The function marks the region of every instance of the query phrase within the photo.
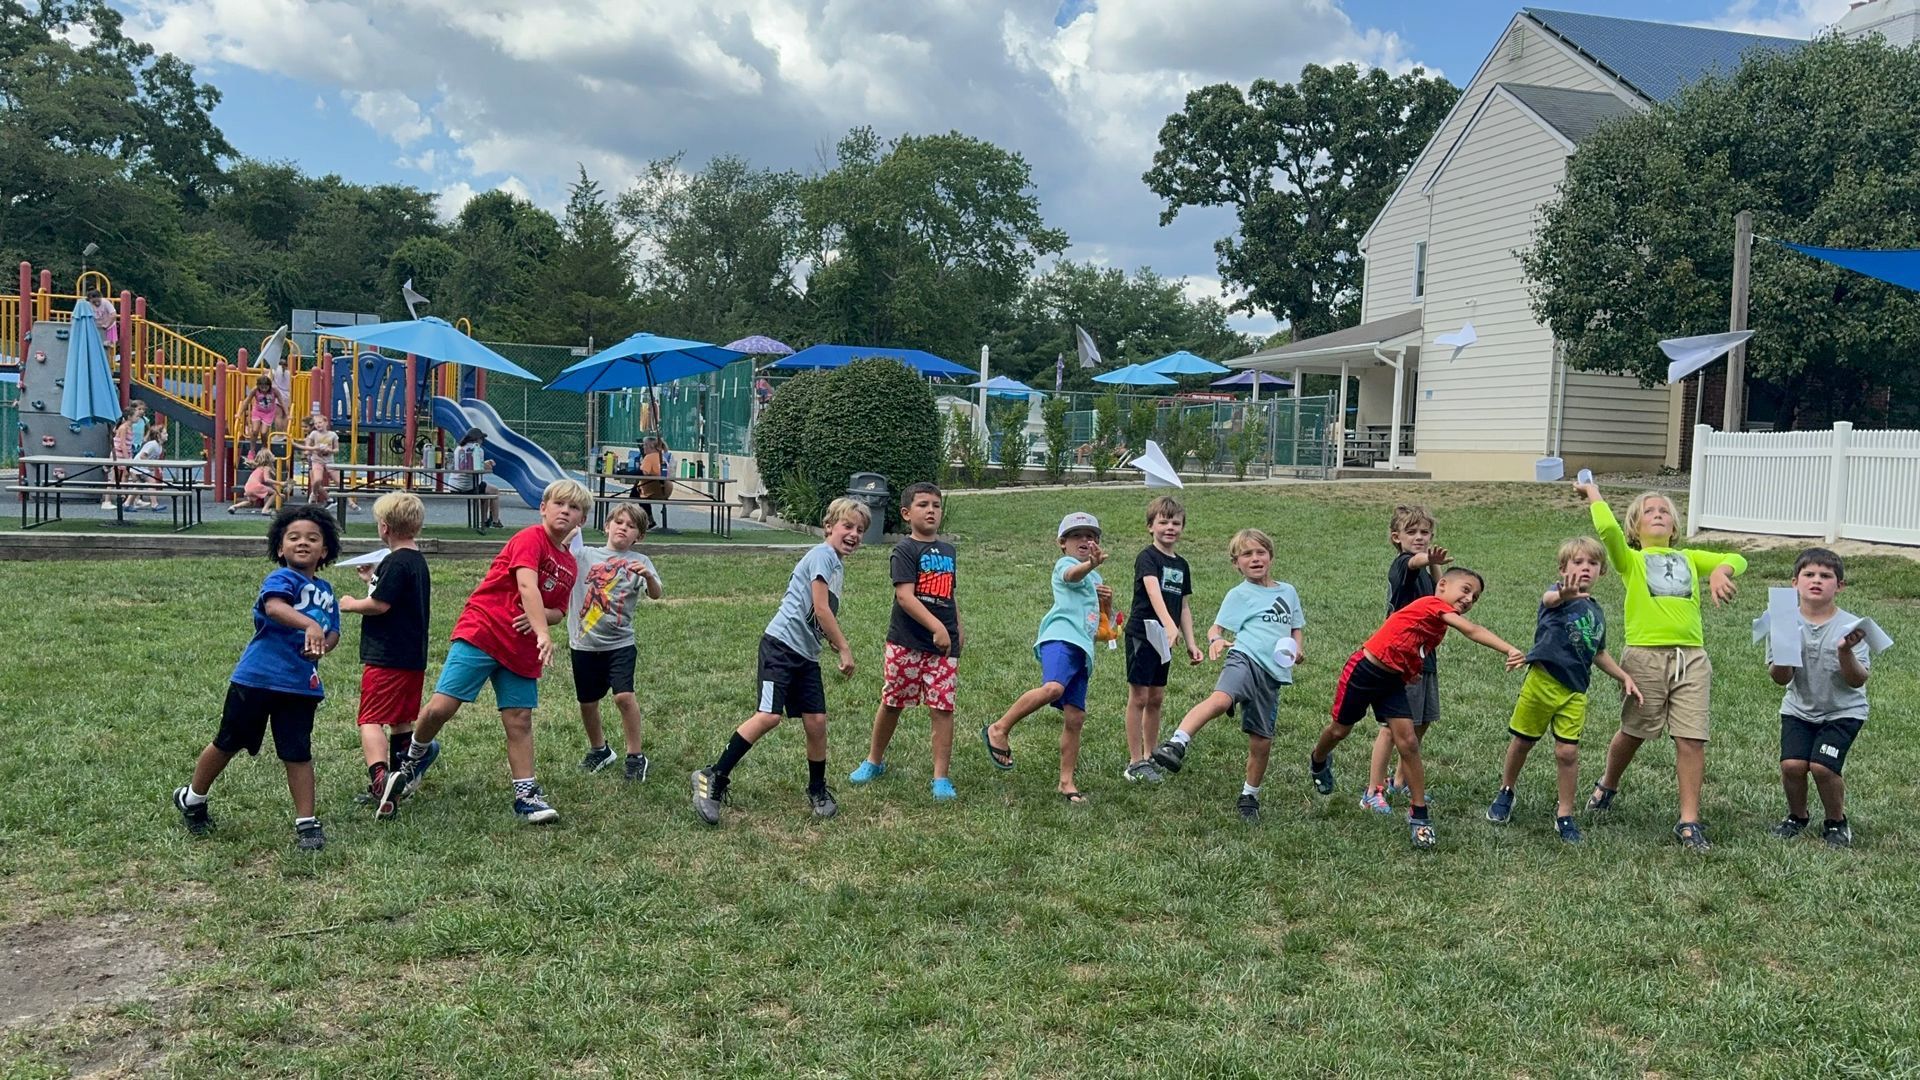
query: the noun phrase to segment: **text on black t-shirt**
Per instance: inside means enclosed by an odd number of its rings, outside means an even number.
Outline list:
[[[952,646],[948,655],[957,657],[959,653],[956,583],[956,552],[953,546],[943,541],[922,541],[908,536],[897,544],[890,556],[890,579],[894,585],[908,584],[913,587],[914,595],[947,629]],[[919,652],[938,653],[930,631],[907,613],[896,598],[892,609],[887,639],[890,643]]]

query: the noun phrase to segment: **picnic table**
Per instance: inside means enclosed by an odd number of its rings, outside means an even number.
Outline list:
[[[407,491],[424,500],[440,499],[461,500],[466,503],[469,527],[482,534],[487,530],[488,517],[484,509],[487,502],[500,497],[499,492],[461,491],[448,482],[449,478],[468,477],[476,481],[488,471],[484,469],[393,465],[349,464],[334,463],[327,467],[339,476],[340,483],[330,491],[335,508],[335,518],[345,529],[351,500],[363,495],[373,497],[396,491]]]
[[[112,502],[117,526],[126,524],[126,499],[167,499],[171,511],[174,531],[183,531],[203,522],[203,496],[212,486],[195,478],[207,465],[201,459],[133,459],[46,455],[24,455],[19,459],[25,479],[10,489],[21,498],[22,530],[62,520],[62,499],[71,497],[106,498]],[[130,473],[127,479],[116,482],[111,473],[122,468]]]
[[[610,473],[597,469],[588,473],[594,493],[592,523],[595,529],[603,529],[609,508],[614,504],[626,502],[661,506],[661,521],[657,523],[660,531],[667,532],[667,508],[674,506],[690,507],[708,513],[710,533],[730,538],[733,506],[727,499],[726,488],[734,480],[708,476],[682,477],[619,472]],[[674,485],[675,497],[648,499],[629,493],[634,486],[647,481],[669,482]],[[679,494],[684,488],[690,495]],[[610,485],[621,489],[609,491]]]

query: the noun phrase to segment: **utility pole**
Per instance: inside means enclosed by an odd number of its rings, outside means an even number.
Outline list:
[[[1750,266],[1753,231],[1751,211],[1744,210],[1736,214],[1730,330],[1736,332],[1748,329]],[[1723,411],[1723,431],[1740,432],[1744,425],[1746,343],[1735,346],[1729,355]]]

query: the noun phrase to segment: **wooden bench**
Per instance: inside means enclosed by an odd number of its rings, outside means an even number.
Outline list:
[[[709,518],[709,530],[716,535],[730,538],[732,516],[735,508],[733,504],[705,498],[642,499],[624,492],[617,494],[594,496],[593,528],[603,529],[609,507],[621,504],[634,504],[646,507],[661,507],[660,520],[654,524],[659,531],[669,531],[665,520],[668,507],[683,507],[707,511]]]
[[[484,506],[500,497],[499,493],[438,491],[400,488],[376,488],[356,487],[351,489],[334,489],[330,492],[335,508],[335,517],[343,533],[347,525],[350,500],[364,496],[376,499],[380,496],[395,491],[406,491],[425,502],[436,500],[456,500],[466,502],[468,511],[468,525],[476,532],[484,534],[488,527]]]
[[[174,532],[183,531],[203,522],[203,498],[213,487],[208,484],[154,486],[107,483],[92,481],[76,481],[71,483],[37,485],[27,484],[11,485],[5,490],[20,495],[23,530],[63,519],[62,504],[65,497],[81,497],[90,502],[98,497],[114,501],[115,525],[126,525],[126,500],[168,499]],[[28,514],[30,505],[36,512],[35,520],[29,521]]]

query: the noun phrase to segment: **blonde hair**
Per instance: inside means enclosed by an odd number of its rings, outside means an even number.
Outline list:
[[[641,536],[645,535],[648,529],[648,520],[646,514],[635,503],[621,503],[614,507],[607,516],[606,523],[610,526],[614,521],[623,517],[629,521]]]
[[[1628,506],[1625,516],[1624,531],[1629,544],[1635,548],[1643,547],[1639,533],[1646,505],[1651,499],[1658,499],[1666,503],[1670,514],[1675,520],[1676,530],[1678,525],[1678,512],[1671,498],[1660,491],[1646,491],[1635,497]],[[1674,538],[1670,535],[1669,540]]]
[[[843,521],[852,521],[856,519],[863,529],[871,524],[872,519],[870,509],[862,502],[845,496],[834,499],[828,506],[822,521],[822,527],[829,528]]]
[[[1238,531],[1232,537],[1229,547],[1229,559],[1235,559],[1255,547],[1263,549],[1271,556],[1276,552],[1272,539],[1264,531],[1253,528],[1246,528]]]
[[[1560,546],[1557,556],[1557,564],[1563,571],[1573,558],[1583,555],[1598,564],[1600,568],[1598,576],[1606,573],[1607,561],[1605,547],[1596,539],[1585,535],[1567,540]]]
[[[1415,525],[1425,524],[1430,532],[1434,530],[1437,524],[1433,515],[1423,504],[1403,504],[1395,507],[1390,519],[1389,534],[1390,541],[1398,550],[1398,542],[1392,538]]]
[[[1184,522],[1186,515],[1184,505],[1171,496],[1162,495],[1154,498],[1147,504],[1145,514],[1146,524],[1150,528],[1156,520],[1162,518]]]
[[[552,482],[544,489],[541,500],[542,504],[550,502],[558,502],[581,510],[585,512],[590,509],[592,502],[592,495],[583,484],[570,478],[564,478]]]
[[[424,505],[418,497],[408,492],[390,492],[379,497],[373,505],[373,514],[377,522],[385,525],[393,536],[404,539],[417,536],[424,523]]]

